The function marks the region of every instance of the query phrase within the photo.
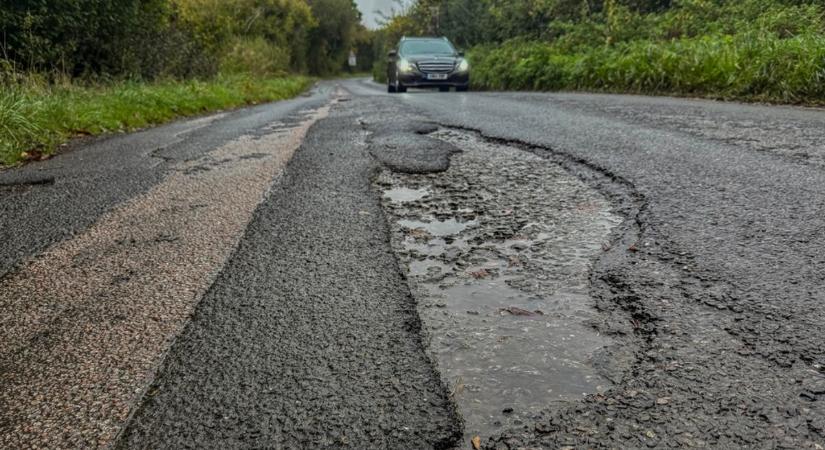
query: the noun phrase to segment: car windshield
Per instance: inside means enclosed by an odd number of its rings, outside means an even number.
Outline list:
[[[443,40],[421,40],[419,41],[408,41],[403,43],[401,47],[401,53],[408,55],[437,54],[454,54],[455,51],[451,44]]]

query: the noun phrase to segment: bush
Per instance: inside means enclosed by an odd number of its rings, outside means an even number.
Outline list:
[[[442,0],[442,11],[461,10],[460,20],[474,25],[449,27],[448,33],[454,42],[476,42],[467,54],[472,66],[472,83],[476,89],[578,90],[691,95],[786,102],[825,103],[825,6],[817,0],[603,0],[596,1],[562,0],[545,1],[523,0],[473,0],[473,8],[464,7],[469,0]],[[392,19],[383,31],[388,42],[404,33],[426,33],[415,26],[431,22],[429,2],[417,1],[403,14]],[[383,74],[376,69],[375,78],[383,81]],[[438,17],[448,22],[456,17]],[[482,23],[486,28],[482,33],[477,29]]]
[[[149,57],[155,49],[145,43],[162,32],[168,12],[167,0],[53,0],[47,1],[5,0],[0,8],[0,28],[3,34],[4,56],[14,61],[20,70],[55,71],[73,76],[95,74],[140,73],[143,57]]]
[[[311,69],[320,74],[329,75],[340,71],[351,48],[357,45],[359,36],[368,33],[360,24],[360,17],[353,0],[3,0],[0,4],[0,60],[10,61],[16,71],[45,73],[99,81],[140,79],[212,77],[222,69],[234,73],[248,71],[261,75]]]
[[[513,41],[498,47],[479,47],[469,53],[473,68],[473,82],[478,89],[531,89],[546,90],[577,89],[601,91],[700,95],[791,102],[825,102],[825,36],[816,34],[783,39],[771,34],[757,36],[706,36],[680,39],[666,42],[636,41],[611,47],[603,46],[572,54],[564,54],[548,43]]]
[[[387,83],[388,79],[387,78],[387,63],[383,61],[376,61],[373,66],[372,71],[372,75],[375,82],[382,83]]]
[[[469,54],[473,69],[473,84],[480,89],[582,90],[690,95],[786,102],[825,103],[825,42],[823,8],[810,4],[783,6],[771,0],[753,0],[726,7],[740,26],[733,34],[714,21],[720,11],[699,0],[686,0],[681,7],[659,15],[637,16],[625,8],[615,13],[625,18],[615,23],[600,43],[592,37],[596,31],[611,28],[593,21],[551,23],[559,36],[549,41],[527,41],[517,38],[498,45],[485,45],[474,48]],[[649,27],[633,36],[632,28],[619,23],[649,23]]]
[[[287,73],[290,68],[290,54],[288,50],[275,45],[261,37],[253,38],[237,38],[228,47],[221,60],[221,72],[230,74],[247,73],[262,76]]]

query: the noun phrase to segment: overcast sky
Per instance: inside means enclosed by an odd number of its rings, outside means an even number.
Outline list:
[[[355,0],[358,6],[363,15],[366,26],[370,28],[376,28],[377,24],[375,20],[379,17],[375,13],[376,10],[382,11],[386,13],[390,12],[392,8],[397,8],[397,3],[393,0]]]

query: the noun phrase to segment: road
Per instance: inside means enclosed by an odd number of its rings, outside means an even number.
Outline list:
[[[368,80],[326,81],[298,99],[178,122],[133,134],[82,142],[50,160],[0,174],[0,448],[472,448],[474,437],[482,448],[825,448],[825,174],[825,111],[655,97],[583,94],[411,92],[392,96]]]

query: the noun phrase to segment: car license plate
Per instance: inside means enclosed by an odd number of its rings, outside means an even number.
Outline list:
[[[447,74],[427,74],[427,79],[430,80],[446,80],[448,76]]]

